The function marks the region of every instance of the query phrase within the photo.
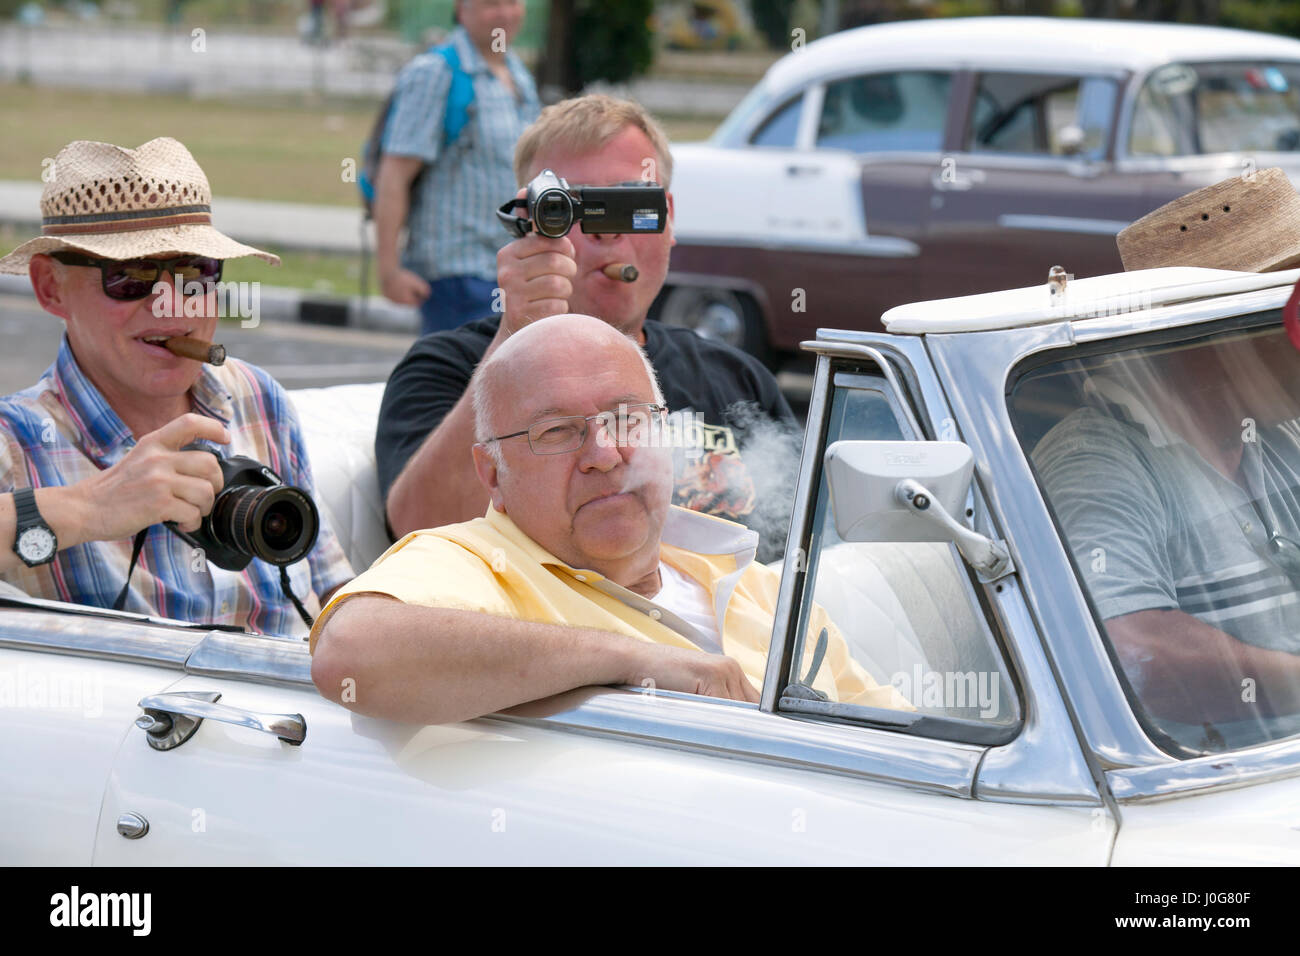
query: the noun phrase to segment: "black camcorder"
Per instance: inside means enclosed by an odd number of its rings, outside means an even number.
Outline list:
[[[256,557],[274,565],[284,566],[298,561],[311,550],[319,533],[319,513],[311,497],[302,489],[284,484],[278,475],[268,467],[246,456],[224,457],[204,446],[191,446],[210,452],[218,458],[224,481],[211,510],[195,533],[186,533],[171,527],[178,536],[202,550],[210,563],[227,570],[241,571]]]
[[[512,199],[499,208],[497,215],[512,236],[523,237],[534,231],[544,236],[556,238],[565,236],[577,222],[581,226],[581,231],[588,234],[618,234],[663,233],[667,218],[667,204],[665,189],[656,183],[641,181],[605,186],[572,186],[549,169],[544,169],[528,184],[526,197]],[[527,219],[515,213],[520,209],[527,209]]]

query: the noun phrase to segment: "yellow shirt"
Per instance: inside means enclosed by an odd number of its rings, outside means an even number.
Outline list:
[[[378,593],[415,605],[466,610],[520,620],[599,629],[658,643],[696,649],[696,629],[666,608],[589,570],[570,568],[523,533],[509,517],[490,508],[484,518],[408,534],[377,559],[371,568],[340,589],[316,622],[309,639],[312,652],[324,623],[343,600],[359,594]],[[670,510],[661,539],[661,560],[701,583],[712,597],[724,653],[737,660],[755,687],[762,688],[780,578],[776,571],[754,561],[758,535],[740,524],[673,506]],[[839,631],[820,607],[813,607],[808,633],[810,649],[825,626],[829,637],[825,659],[811,684],[831,700],[902,710],[913,709],[891,685],[878,685],[851,657]]]

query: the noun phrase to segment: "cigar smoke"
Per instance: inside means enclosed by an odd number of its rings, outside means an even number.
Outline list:
[[[728,407],[725,417],[735,432],[744,469],[754,488],[755,504],[752,512],[737,519],[759,533],[760,540],[757,559],[765,564],[782,558],[788,531],[803,442],[802,428],[773,420],[756,402],[739,402]]]
[[[772,420],[760,406],[752,402],[740,402],[727,407],[725,418],[739,452],[739,462],[731,455],[709,462],[710,447],[700,448],[698,441],[713,442],[719,429],[700,422],[702,428],[682,427],[697,414],[688,410],[673,412],[674,423],[657,436],[662,439],[632,455],[623,474],[621,491],[626,492],[654,482],[673,481],[665,477],[667,469],[678,480],[694,471],[698,478],[689,491],[705,510],[744,524],[760,534],[757,560],[768,563],[782,558],[792,508],[803,437],[801,428]],[[745,508],[752,499],[752,508],[741,514],[727,514],[728,507]],[[677,504],[688,504],[678,491],[673,500]],[[707,471],[701,476],[697,470],[703,465]]]

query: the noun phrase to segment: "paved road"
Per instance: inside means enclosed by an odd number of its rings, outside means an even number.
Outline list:
[[[266,369],[288,388],[384,380],[412,342],[410,335],[265,320],[256,329],[241,329],[237,322],[223,323],[218,336],[231,354]],[[0,294],[0,394],[7,394],[32,384],[56,356],[63,323],[39,309],[32,297]]]

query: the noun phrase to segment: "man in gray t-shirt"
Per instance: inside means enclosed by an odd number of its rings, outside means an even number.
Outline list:
[[[1244,437],[1239,423],[1230,436],[1225,428],[1241,417],[1231,408],[1198,418],[1189,443],[1174,429],[1148,429],[1116,406],[1099,403],[1067,415],[1035,448],[1033,457],[1085,583],[1129,679],[1153,715],[1200,725],[1208,721],[1248,721],[1300,711],[1300,567],[1294,579],[1269,546],[1272,537],[1300,542],[1300,420],[1261,426]]]

